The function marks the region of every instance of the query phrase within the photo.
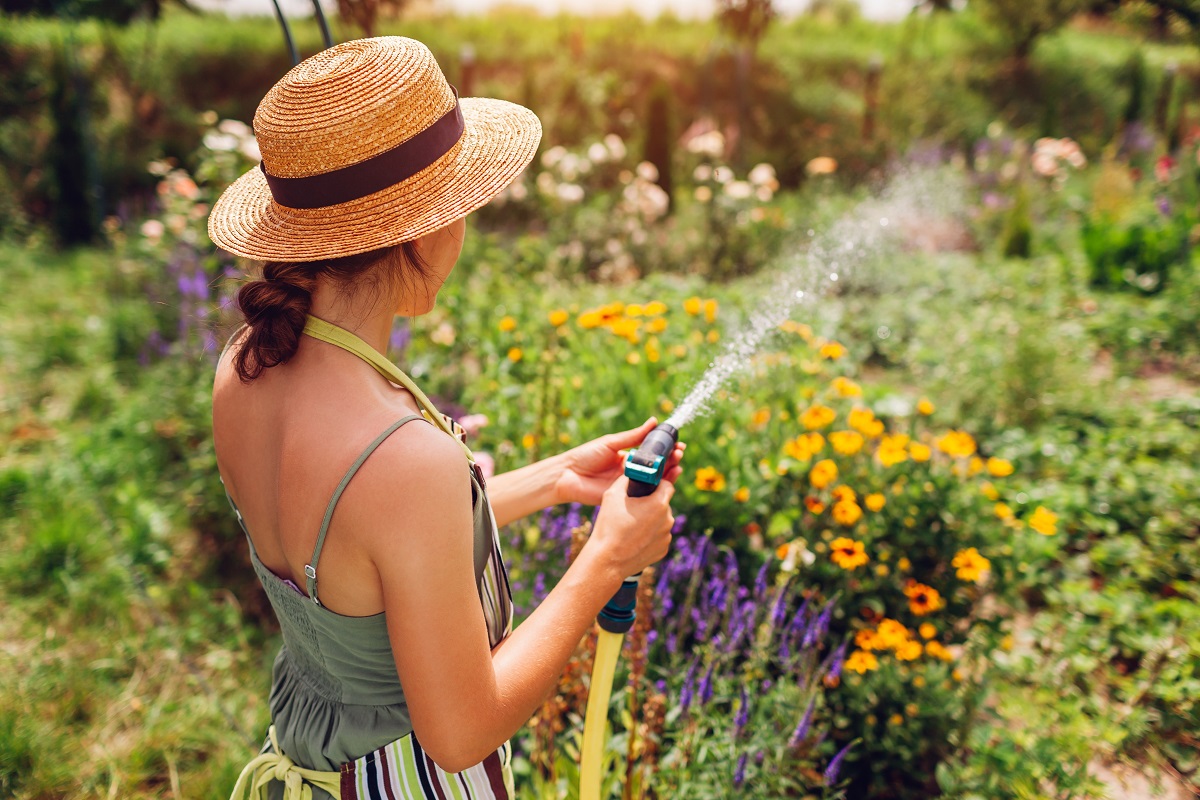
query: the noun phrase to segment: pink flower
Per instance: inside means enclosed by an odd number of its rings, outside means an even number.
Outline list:
[[[462,417],[458,420],[459,425],[465,430],[468,436],[473,437],[478,433],[478,431],[489,424],[489,418],[484,414],[469,414]]]
[[[482,472],[485,481],[490,480],[494,474],[494,460],[491,455],[485,452],[477,452],[473,454],[476,462]]]

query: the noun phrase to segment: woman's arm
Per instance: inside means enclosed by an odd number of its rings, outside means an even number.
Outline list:
[[[654,428],[658,421],[652,417],[637,428],[603,436],[560,454],[522,468],[496,476],[489,481],[488,494],[498,525],[502,527],[517,519],[552,505],[568,502],[578,502],[587,505],[598,505],[603,494],[623,472],[622,450],[636,447]],[[673,469],[681,460],[686,444],[679,443],[668,462],[666,471]]]
[[[450,772],[476,764],[520,729],[550,692],[583,634],[624,578],[666,555],[672,521],[669,505],[678,468],[668,473],[668,482],[648,498],[627,498],[622,477],[605,493],[603,507],[590,541],[546,600],[495,652],[491,652],[474,576],[470,485],[459,448],[445,435],[427,426],[407,426],[383,444],[357,475],[356,503],[347,510],[342,530],[350,530],[375,565],[387,615],[389,636],[417,738],[436,762]]]

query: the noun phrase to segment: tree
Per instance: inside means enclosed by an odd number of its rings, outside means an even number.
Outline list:
[[[390,17],[398,17],[408,4],[408,0],[337,0],[338,13],[342,19],[358,27],[365,37],[374,37],[376,30],[376,25],[381,12]]]
[[[777,13],[773,5],[773,0],[716,0],[716,18],[719,23],[733,39],[746,45],[753,52]]]
[[[1056,31],[1077,14],[1089,8],[1089,0],[973,0],[973,4],[984,19],[998,28],[1004,34],[1009,51],[1019,64],[1026,64],[1038,38]]]

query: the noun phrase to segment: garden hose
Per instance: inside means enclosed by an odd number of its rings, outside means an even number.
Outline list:
[[[599,631],[586,711],[581,755],[580,800],[600,800],[606,723],[615,670],[625,633],[632,627],[636,614],[636,602],[639,574],[627,578],[597,616]],[[664,423],[659,425],[646,437],[638,448],[627,455],[624,473],[629,479],[627,494],[634,497],[646,496],[654,492],[663,477],[668,459],[678,440],[678,431],[674,426]]]

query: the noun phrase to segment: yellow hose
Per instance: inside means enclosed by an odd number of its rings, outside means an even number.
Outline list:
[[[584,726],[579,794],[580,800],[600,800],[606,727],[608,719],[608,707],[613,684],[616,665],[621,651],[624,635],[600,629],[598,637]]]

